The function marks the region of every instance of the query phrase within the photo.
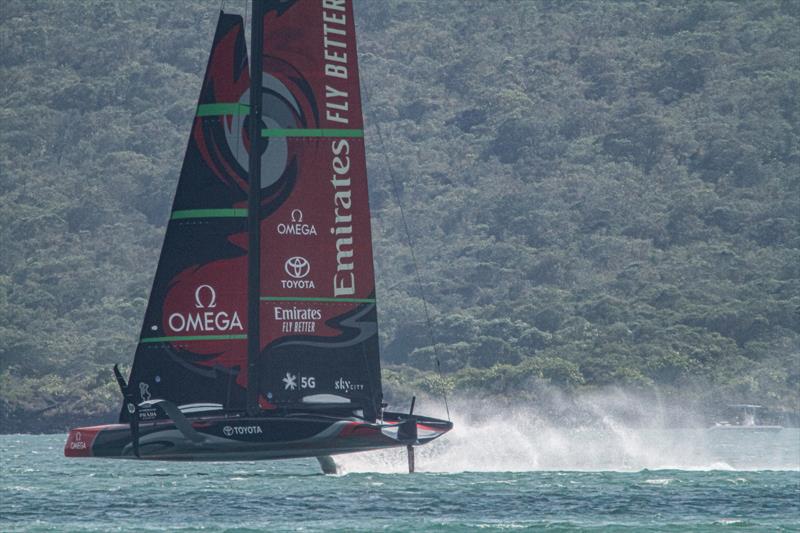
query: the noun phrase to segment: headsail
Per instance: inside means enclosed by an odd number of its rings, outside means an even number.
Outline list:
[[[248,140],[245,127],[246,95],[249,79],[243,21],[240,16],[221,13],[219,19],[175,198],[135,357],[130,383],[139,394],[139,402],[162,397],[178,404],[203,402],[220,404],[230,408],[243,408],[247,383],[246,320],[246,256],[247,252],[246,217]],[[120,419],[127,420],[127,413],[124,409]]]
[[[374,418],[382,400],[372,249],[354,19],[351,1],[326,0],[313,2],[268,1],[264,20],[263,77],[262,83],[263,121],[262,138],[266,156],[262,170],[261,342],[264,346],[259,363],[260,392],[272,403],[287,404],[311,400],[349,399]]]

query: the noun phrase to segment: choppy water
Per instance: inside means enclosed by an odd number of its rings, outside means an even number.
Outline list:
[[[399,474],[406,467],[403,453],[395,452],[346,456],[340,459],[347,473],[339,476],[321,476],[315,460],[225,463],[163,463],[63,458],[64,435],[0,435],[0,531],[153,531],[165,529],[185,531],[461,531],[465,530],[640,531],[800,531],[800,431],[793,429],[774,434],[696,431],[559,431],[504,434],[469,426],[431,447],[419,449],[418,467],[422,472],[413,475]]]

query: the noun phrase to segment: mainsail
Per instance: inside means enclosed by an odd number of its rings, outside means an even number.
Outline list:
[[[142,401],[161,397],[178,405],[212,403],[229,410],[245,411],[248,397],[257,397],[260,410],[348,402],[374,420],[382,401],[373,264],[361,109],[352,5],[344,0],[298,1],[265,1],[262,61],[260,139],[249,138],[250,83],[242,17],[221,13],[176,194],[129,382]],[[260,274],[256,288],[248,287],[248,157],[253,148],[261,154],[258,182]],[[259,351],[248,353],[248,301],[259,304]],[[129,415],[124,409],[120,420],[127,421]]]
[[[264,194],[262,208],[261,336],[264,349],[260,362],[259,389],[270,402],[291,403],[316,395],[333,395],[359,403],[373,418],[382,400],[374,278],[363,129],[352,4],[341,0],[310,2],[268,2],[264,25],[262,101],[266,157],[261,177]]]

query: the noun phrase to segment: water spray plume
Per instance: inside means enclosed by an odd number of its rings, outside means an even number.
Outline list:
[[[416,463],[418,472],[518,471],[557,470],[601,471],[680,470],[800,470],[800,431],[788,427],[777,434],[766,435],[755,432],[717,432],[708,430],[702,416],[695,415],[678,405],[658,406],[620,390],[586,395],[569,401],[559,399],[557,406],[551,399],[538,405],[519,405],[514,408],[494,402],[454,399],[450,406],[456,428],[442,440],[417,450]],[[339,456],[337,461],[346,473],[365,472],[402,473],[407,471],[405,450],[397,449],[376,453]],[[684,427],[669,427],[682,420]]]

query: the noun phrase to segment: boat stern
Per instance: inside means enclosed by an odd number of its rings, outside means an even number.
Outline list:
[[[93,457],[92,446],[98,433],[102,430],[103,426],[96,426],[92,427],[86,427],[70,429],[64,449],[64,455],[67,457]]]
[[[384,425],[382,426],[381,431],[385,436],[404,444],[422,445],[432,441],[450,431],[453,427],[452,422],[429,417],[414,415],[409,415],[402,413],[385,413]]]

